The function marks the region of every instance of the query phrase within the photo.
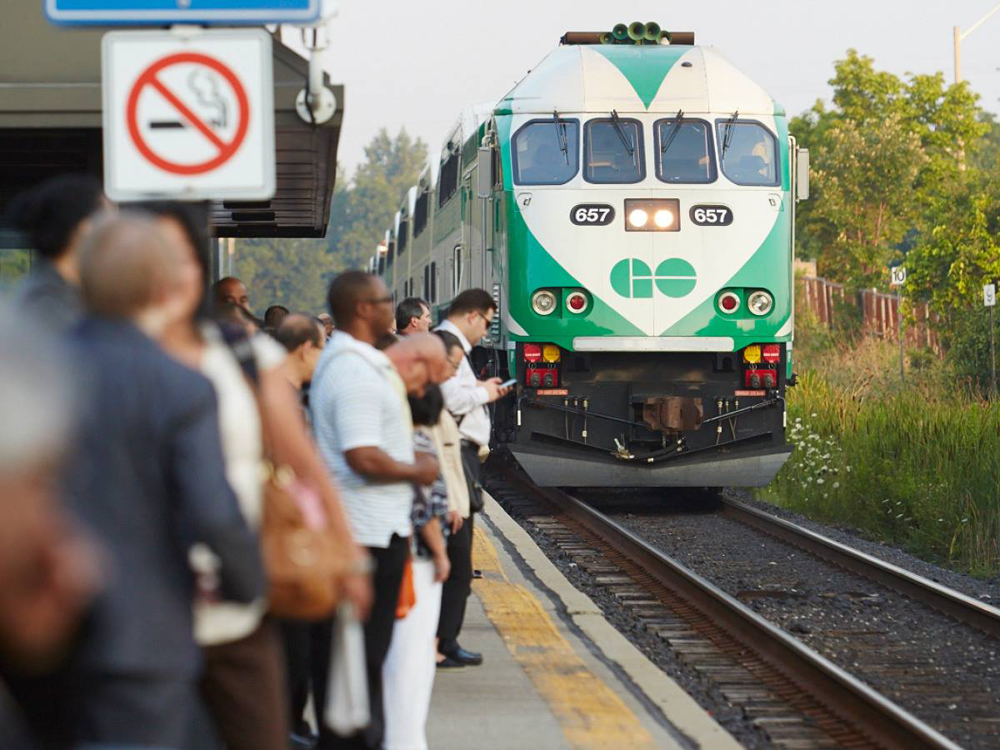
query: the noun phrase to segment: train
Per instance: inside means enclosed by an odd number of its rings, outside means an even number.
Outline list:
[[[653,24],[635,23],[606,32],[570,32],[500,100],[463,110],[440,150],[404,196],[369,265],[398,299],[421,296],[440,317],[456,293],[473,286],[490,290],[499,307],[493,327],[475,349],[474,362],[484,375],[517,378],[516,391],[493,406],[494,445],[512,454],[537,485],[571,487],[748,487],[768,484],[792,452],[786,440],[785,390],[792,384],[794,219],[797,202],[808,197],[808,154],[789,133],[786,112],[768,93],[711,46],[698,46],[692,32],[668,32]]]

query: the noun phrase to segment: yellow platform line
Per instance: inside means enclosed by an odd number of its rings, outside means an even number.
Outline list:
[[[570,745],[575,748],[654,748],[653,740],[636,716],[607,685],[590,671],[559,631],[536,597],[525,588],[510,581],[503,569],[495,548],[481,528],[475,528],[473,556],[484,577],[473,584],[488,616],[501,635],[508,649],[527,674],[552,711]]]

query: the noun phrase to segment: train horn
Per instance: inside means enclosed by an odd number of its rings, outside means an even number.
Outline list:
[[[614,35],[610,32],[605,32],[600,34],[599,40],[602,45],[612,44],[616,42]]]
[[[627,29],[627,34],[630,39],[636,42],[640,42],[644,39],[645,29],[645,24],[637,21],[629,25]]]
[[[655,22],[650,22],[645,25],[644,34],[644,40],[655,43],[659,41],[661,31],[661,27]]]
[[[657,42],[660,44],[670,44],[670,32],[665,30],[661,30],[658,35]]]
[[[611,33],[615,40],[619,41],[623,41],[629,38],[628,27],[623,23],[618,23],[613,29]]]

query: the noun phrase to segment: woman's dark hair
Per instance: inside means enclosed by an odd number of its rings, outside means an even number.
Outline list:
[[[102,208],[103,190],[100,181],[89,175],[62,175],[47,180],[13,199],[7,209],[10,223],[25,233],[32,248],[41,256],[49,260],[56,260],[64,254],[72,236],[79,224]]]
[[[207,210],[203,207],[172,201],[150,201],[131,205],[154,218],[175,220],[180,226],[194,250],[196,260],[201,270],[205,285],[205,292],[199,305],[197,317],[202,318],[210,316],[212,312],[208,299],[208,286],[212,277],[210,257]]]
[[[432,332],[441,339],[445,346],[446,355],[450,355],[451,350],[456,347],[463,351],[464,355],[464,348],[456,335],[449,331],[445,330],[436,330]]]
[[[444,403],[442,392],[437,384],[428,384],[424,395],[418,398],[411,395],[408,398],[414,426],[433,426],[438,424]]]

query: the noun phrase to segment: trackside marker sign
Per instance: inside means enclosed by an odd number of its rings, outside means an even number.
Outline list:
[[[168,31],[115,32],[105,35],[102,47],[105,189],[110,199],[124,201],[157,197],[187,200],[226,199],[261,200],[273,197],[275,185],[274,126],[270,36],[264,30],[218,30],[179,35]]]

